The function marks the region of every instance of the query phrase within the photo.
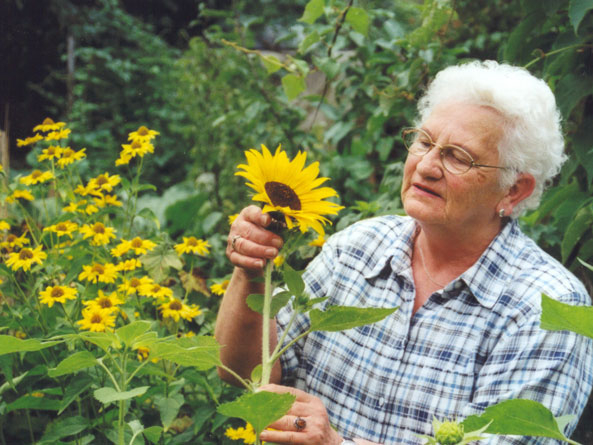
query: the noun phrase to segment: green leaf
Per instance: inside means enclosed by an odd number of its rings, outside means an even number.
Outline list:
[[[261,60],[268,74],[271,74],[281,69],[283,65],[279,60],[279,59],[272,55],[261,55]]]
[[[166,244],[161,244],[149,252],[143,255],[139,258],[145,268],[153,279],[157,282],[162,282],[167,277],[170,267],[181,271],[183,265],[179,257],[174,249],[165,243]]]
[[[266,427],[286,414],[296,399],[296,397],[288,393],[282,394],[273,393],[265,391],[261,391],[256,393],[251,393],[245,394],[233,402],[224,403],[218,407],[217,411],[225,416],[241,418],[252,425],[257,434],[261,433]]]
[[[118,328],[115,332],[117,336],[127,347],[131,347],[139,337],[146,333],[151,326],[151,322],[146,321],[142,320],[138,320],[122,327]]]
[[[304,54],[307,52],[310,47],[321,40],[319,33],[315,30],[309,34],[299,43],[298,50],[299,53]]]
[[[575,74],[571,73],[561,78],[557,84],[554,92],[558,102],[558,106],[564,118],[568,119],[573,109],[581,100],[593,93],[591,86],[593,83],[593,78],[584,74]]]
[[[94,383],[94,379],[92,379],[88,374],[81,373],[76,376],[70,380],[68,385],[66,386],[64,396],[61,402],[60,410],[58,412],[58,416],[68,408],[73,401],[75,401],[80,394],[85,391]]]
[[[325,5],[323,0],[310,0],[307,4],[304,12],[302,16],[299,20],[300,21],[308,24],[312,24],[323,14],[323,10]]]
[[[568,330],[593,339],[593,307],[589,306],[575,306],[559,302],[542,293],[542,311],[540,319],[540,325],[542,329],[551,330]]]
[[[370,22],[368,14],[364,9],[356,7],[351,7],[348,11],[346,15],[346,22],[350,24],[355,31],[365,36],[369,35],[368,34],[369,22]]]
[[[297,271],[292,268],[287,264],[285,264],[283,275],[284,280],[289,290],[293,295],[298,296],[302,295],[305,289],[305,284],[302,278],[302,272]]]
[[[290,292],[280,292],[272,297],[270,311],[270,318],[274,318],[277,314],[288,302],[292,296]],[[255,312],[263,315],[264,295],[262,294],[250,294],[246,301],[249,308]]]
[[[576,245],[585,233],[593,224],[593,212],[590,206],[579,210],[574,217],[565,231],[561,246],[562,261],[566,262]]]
[[[126,400],[142,395],[151,387],[149,386],[141,386],[143,387],[138,387],[131,390],[122,392],[118,391],[114,388],[110,387],[106,387],[100,388],[94,391],[94,397],[103,404],[107,404],[112,402]]]
[[[160,440],[163,430],[164,429],[160,426],[153,426],[143,430],[143,434],[150,442],[154,444],[158,444]]]
[[[85,341],[89,342],[97,346],[107,352],[112,348],[118,349],[120,345],[119,339],[113,333],[107,332],[79,332],[78,337]]]
[[[49,424],[44,435],[38,443],[39,445],[52,443],[65,437],[80,433],[90,426],[89,420],[81,416],[75,416],[71,417],[67,417],[64,419],[59,419]]]
[[[83,369],[97,365],[98,363],[94,355],[88,351],[79,351],[69,356],[59,363],[57,367],[48,370],[48,375],[53,378],[64,375],[75,373]]]
[[[284,91],[289,101],[293,100],[301,94],[306,89],[306,85],[304,77],[293,74],[288,74],[281,78]]]
[[[17,410],[24,409],[45,410],[54,411],[58,411],[60,408],[60,401],[46,397],[37,397],[30,395],[26,395],[19,398],[13,402],[7,405],[4,414]]]
[[[255,367],[254,367],[252,371],[250,376],[251,382],[255,383],[259,383],[261,381],[262,375],[262,370],[263,368],[261,364],[259,364]]]
[[[144,208],[138,212],[138,216],[139,216],[153,222],[158,230],[159,228],[160,230],[160,222],[158,218],[152,209],[148,208]]]
[[[159,411],[164,429],[166,433],[175,419],[184,401],[182,396],[179,393],[171,397],[160,397],[155,399],[155,403]]]
[[[211,233],[216,226],[217,226],[224,216],[222,212],[215,211],[210,213],[203,219],[202,224],[202,228],[205,234]]]
[[[584,17],[589,10],[593,9],[593,0],[571,0],[569,4],[569,8],[568,12],[569,18],[574,30],[577,35],[579,26]]]
[[[151,358],[163,359],[171,361],[182,366],[191,366],[201,370],[206,370],[221,364],[219,354],[220,346],[213,337],[203,336],[197,336],[188,338],[172,339],[155,343],[150,347],[150,354]]]
[[[0,335],[0,355],[16,352],[29,352],[41,350],[52,346],[61,343],[61,341],[49,341],[43,342],[36,339],[20,339],[10,335]]]
[[[315,65],[324,73],[328,80],[332,80],[340,71],[342,67],[339,62],[332,58],[328,57],[314,57],[313,60]]]
[[[486,429],[486,433],[505,435],[512,435],[546,437],[562,440],[567,440],[559,429],[558,424],[552,413],[540,403],[534,401],[522,399],[504,401],[492,406],[488,407],[482,415],[478,416],[469,416],[463,423],[465,430],[475,430],[491,421],[490,426]]]
[[[398,308],[365,308],[341,306],[331,306],[325,311],[314,309],[309,312],[311,320],[311,331],[329,331],[333,332],[345,330],[377,322],[385,318],[395,312]]]

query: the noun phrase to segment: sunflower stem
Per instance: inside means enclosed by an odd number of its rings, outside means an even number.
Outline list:
[[[262,331],[262,373],[261,384],[266,386],[270,381],[271,371],[273,363],[270,359],[270,318],[271,308],[272,286],[272,273],[274,265],[272,261],[268,261],[265,267],[264,278],[264,301],[262,314],[263,318]]]

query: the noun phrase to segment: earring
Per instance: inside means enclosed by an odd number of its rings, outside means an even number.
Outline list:
[[[502,209],[500,209],[499,213],[499,217],[502,218],[506,217],[505,216],[505,211],[503,207]]]

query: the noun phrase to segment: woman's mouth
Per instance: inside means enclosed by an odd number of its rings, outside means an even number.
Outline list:
[[[424,194],[429,194],[433,196],[440,197],[442,196],[433,190],[427,187],[416,183],[417,184],[413,184],[413,187]]]

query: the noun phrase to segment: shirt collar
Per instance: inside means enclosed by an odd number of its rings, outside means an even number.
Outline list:
[[[495,237],[477,261],[457,279],[445,287],[444,291],[452,291],[460,289],[464,284],[470,291],[481,305],[489,309],[493,307],[506,288],[511,277],[509,266],[515,257],[520,231],[517,221],[513,220],[504,226],[502,230]],[[371,269],[363,275],[369,280],[376,277],[384,270],[388,263],[394,273],[400,273],[411,267],[412,250],[416,224],[410,217],[407,222],[401,226],[401,236],[394,237],[393,243],[389,246]]]

